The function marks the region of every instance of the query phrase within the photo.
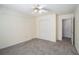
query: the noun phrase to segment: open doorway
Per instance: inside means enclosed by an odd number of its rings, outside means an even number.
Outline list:
[[[75,34],[75,28],[74,30],[75,23],[75,19],[68,18],[66,19],[62,19],[62,40],[67,41],[73,45],[76,44],[73,42],[75,42],[74,38]]]

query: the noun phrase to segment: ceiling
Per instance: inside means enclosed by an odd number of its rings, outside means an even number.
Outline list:
[[[49,11],[47,12],[53,12],[59,14],[63,14],[72,13],[76,7],[76,5],[74,4],[41,4],[46,6],[43,7]],[[34,15],[32,13],[33,9],[32,11],[33,4],[5,4],[2,6],[9,8],[13,10],[15,10],[28,15]],[[36,15],[36,14],[35,13],[35,15]]]

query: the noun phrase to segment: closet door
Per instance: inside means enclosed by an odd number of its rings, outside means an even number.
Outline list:
[[[47,15],[38,17],[37,22],[37,38],[38,38],[50,41],[56,42],[56,15],[54,14],[50,15]]]
[[[51,25],[50,19],[46,18],[43,18],[39,20],[39,36],[41,39],[50,40],[51,38],[51,29],[50,25]]]

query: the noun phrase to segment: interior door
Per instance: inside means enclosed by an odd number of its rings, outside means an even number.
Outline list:
[[[54,15],[56,14],[50,15],[40,16],[39,19],[38,17],[36,21],[38,22],[36,23],[37,25],[36,24],[37,28],[37,38],[39,38],[50,41],[56,42],[56,15]]]
[[[47,40],[50,40],[51,38],[51,19],[48,17],[43,17],[39,19],[39,38]]]

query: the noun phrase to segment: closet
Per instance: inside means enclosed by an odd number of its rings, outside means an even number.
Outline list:
[[[56,42],[56,14],[50,14],[52,15],[47,15],[41,16],[37,18],[37,36],[38,38],[50,41],[52,41]]]

